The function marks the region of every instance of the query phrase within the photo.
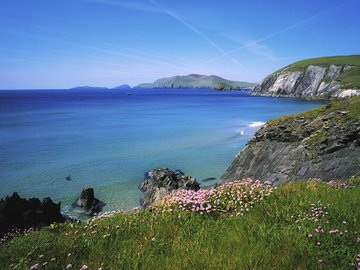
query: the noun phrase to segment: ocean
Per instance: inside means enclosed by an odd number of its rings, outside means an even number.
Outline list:
[[[147,171],[160,167],[182,170],[185,174],[195,176],[202,185],[212,185],[220,178],[235,156],[263,123],[273,118],[303,111],[319,106],[320,103],[293,99],[260,97],[252,97],[245,91],[221,92],[202,89],[165,90],[134,89],[130,90],[24,90],[0,91],[0,197],[4,197],[15,191],[24,197],[51,197],[54,201],[62,201],[62,209],[65,213],[76,216],[82,215],[70,207],[84,186],[94,187],[96,197],[107,203],[105,211],[121,209],[126,210],[139,206],[140,193],[138,186]],[[203,182],[207,178],[216,178],[217,180]],[[71,181],[65,179],[70,175]]]

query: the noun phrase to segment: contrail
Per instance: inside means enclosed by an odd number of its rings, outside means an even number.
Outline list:
[[[251,46],[263,41],[267,40],[282,33],[286,32],[297,27],[306,23],[314,19],[322,16],[340,8],[341,7],[346,5],[351,2],[353,1],[351,0],[331,8],[319,13],[304,19],[291,25],[279,30],[265,36],[235,49],[234,49],[224,53],[228,56],[229,56],[234,53]],[[225,55],[219,55],[219,56],[201,64],[199,66],[205,65],[216,61],[222,58]]]
[[[216,44],[203,33],[195,27],[189,23],[185,21],[177,15],[169,10],[161,6],[154,0],[150,0],[151,4],[152,3],[161,9],[169,15],[174,18],[179,22],[194,32],[199,35],[203,38],[211,45],[221,53],[223,55],[220,57],[226,57],[230,60],[237,65],[241,66],[241,65],[237,60],[232,57],[231,57],[229,53],[227,53]]]

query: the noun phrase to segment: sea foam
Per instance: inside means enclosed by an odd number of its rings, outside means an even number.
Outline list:
[[[247,126],[252,127],[259,127],[264,125],[265,123],[266,122],[256,121],[251,123]]]

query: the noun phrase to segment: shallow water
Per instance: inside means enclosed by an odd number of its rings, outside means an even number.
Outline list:
[[[159,167],[168,167],[172,169],[180,169],[187,174],[195,176],[199,180],[210,178],[220,178],[235,156],[261,125],[267,120],[284,115],[303,111],[318,106],[318,103],[282,98],[252,97],[245,92],[219,92],[207,90],[142,90],[131,90],[132,96],[123,91],[38,90],[16,91],[0,91],[0,198],[16,191],[24,197],[52,197],[55,201],[62,200],[63,211],[74,214],[70,206],[85,185],[94,187],[96,197],[108,203],[104,210],[130,209],[139,205],[139,194],[138,186],[147,170]],[[214,184],[217,180],[203,181],[204,185]],[[71,182],[64,179],[71,174]]]

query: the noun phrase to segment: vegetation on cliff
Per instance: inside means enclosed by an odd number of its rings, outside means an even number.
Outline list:
[[[316,179],[310,181],[285,184],[277,188],[268,196],[252,205],[241,215],[234,215],[233,208],[221,213],[215,212],[192,211],[188,209],[174,208],[169,211],[151,209],[124,213],[118,213],[92,220],[85,224],[75,223],[59,224],[15,238],[0,246],[0,269],[220,269],[356,269],[360,258],[358,253],[360,244],[359,229],[360,211],[353,211],[359,206],[360,190],[360,176],[339,184],[335,182],[327,184]],[[225,190],[219,200],[225,205],[234,199]],[[230,193],[237,198],[246,193],[241,189]],[[247,198],[243,196],[237,204],[245,204]],[[246,194],[251,194],[249,189]]]
[[[265,179],[274,183],[279,184],[284,182],[317,177],[329,181],[333,179],[345,179],[354,175],[360,171],[360,97],[355,97],[344,100],[334,101],[324,106],[299,114],[281,117],[270,121],[259,130],[255,134],[245,147],[236,157],[225,173],[222,178],[223,182],[250,177],[257,179]]]
[[[260,85],[256,86],[252,92],[253,95],[277,96],[290,97],[296,97],[310,99],[324,99],[341,98],[360,95],[360,55],[351,55],[349,56],[342,56],[324,57],[308,59],[293,63],[271,74],[264,79]]]
[[[325,57],[313,58],[299,61],[292,64],[284,68],[287,68],[292,71],[295,71],[304,70],[310,65],[316,65],[320,66],[327,67],[331,65],[343,65],[360,66],[360,55],[351,55],[347,56],[335,56]]]
[[[334,101],[326,105],[298,114],[284,116],[267,122],[269,126],[278,126],[276,125],[286,126],[292,129],[294,133],[303,131],[303,127],[299,125],[299,120],[307,119],[307,120],[311,121],[311,126],[317,131],[310,135],[308,141],[311,145],[320,147],[320,144],[325,140],[332,135],[330,127],[339,124],[353,125],[355,122],[360,121],[360,97],[354,97],[352,98],[335,102]],[[322,116],[331,115],[333,115],[324,122]]]
[[[325,67],[329,67],[331,65],[346,66],[353,66],[339,75],[338,80],[343,87],[347,89],[355,88],[360,89],[360,55],[350,55],[348,56],[338,56],[324,57],[308,59],[296,62],[284,68],[290,71],[304,71],[309,65],[313,65]]]
[[[346,111],[346,114],[339,113],[333,118],[329,124],[334,124],[339,122],[344,123],[348,123],[350,124],[354,121],[360,120],[360,97],[353,97],[348,99],[337,101],[332,101],[326,105],[315,108],[301,113],[283,116],[269,121],[266,123],[270,126],[281,125],[286,125],[290,127],[294,127],[294,122],[299,119],[303,119],[312,120],[320,116],[338,111]],[[320,125],[324,125],[326,123],[316,123]]]

